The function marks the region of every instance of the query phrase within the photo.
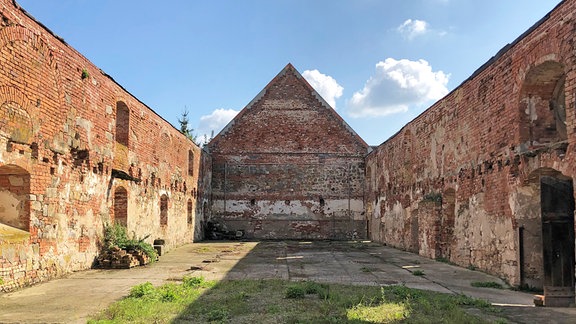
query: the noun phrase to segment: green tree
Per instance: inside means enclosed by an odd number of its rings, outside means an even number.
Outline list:
[[[182,113],[181,118],[177,119],[180,124],[180,132],[190,139],[196,143],[197,136],[194,133],[194,129],[189,127],[188,110],[186,106],[184,110]]]

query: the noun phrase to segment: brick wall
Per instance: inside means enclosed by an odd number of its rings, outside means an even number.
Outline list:
[[[247,237],[264,238],[349,239],[355,237],[362,238],[366,236],[365,217],[363,211],[364,157],[368,150],[367,146],[321,98],[292,66],[288,65],[266,87],[208,146],[213,159],[213,170],[212,184],[213,200],[212,219],[222,223],[232,230],[245,230]]]
[[[366,202],[371,238],[404,249],[412,249],[410,238],[414,229],[421,237],[418,252],[429,257],[446,259],[463,266],[471,266],[504,277],[514,284],[542,285],[542,260],[541,231],[539,178],[549,175],[563,179],[575,176],[575,83],[576,79],[574,41],[576,1],[564,1],[530,31],[502,50],[460,86],[408,124],[396,135],[381,145],[367,157],[367,187]],[[519,232],[534,233],[535,237],[526,240],[520,251]],[[422,202],[433,201],[439,204],[438,208],[422,208]],[[429,224],[425,230],[422,226],[423,218]],[[421,225],[415,230],[413,224]]]
[[[0,117],[0,276],[3,283],[0,290],[7,290],[91,267],[101,242],[103,226],[113,221],[115,213],[126,214],[120,221],[127,224],[128,232],[138,237],[150,236],[148,240],[165,238],[169,248],[200,237],[201,208],[194,208],[191,223],[187,221],[187,202],[208,201],[210,179],[201,178],[210,175],[209,169],[200,169],[200,164],[210,160],[200,149],[152,110],[129,93],[80,54],[35,21],[10,0],[1,0],[0,5]],[[163,194],[168,198],[167,225],[160,226],[160,198]],[[193,172],[189,172],[189,162],[194,162]],[[193,153],[193,161],[189,161],[188,151]]]

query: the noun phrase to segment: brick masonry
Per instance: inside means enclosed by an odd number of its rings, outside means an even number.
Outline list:
[[[0,291],[6,291],[90,267],[97,254],[104,224],[114,222],[125,224],[133,235],[166,240],[166,248],[202,238],[202,223],[209,219],[223,223],[229,230],[244,230],[247,237],[269,239],[370,239],[428,256],[483,270],[507,279],[511,284],[541,287],[560,278],[574,278],[574,267],[559,268],[550,256],[568,252],[568,262],[574,264],[574,196],[576,111],[575,61],[576,0],[565,0],[526,33],[500,51],[466,81],[403,128],[396,135],[372,151],[291,65],[286,66],[203,151],[140,101],[9,0],[0,0],[0,229]],[[549,224],[560,221],[571,231],[565,232]]]
[[[368,151],[368,146],[314,90],[290,63],[276,76],[254,100],[245,107],[233,121],[209,143],[208,148],[213,160],[213,199],[212,218],[232,230],[244,230],[247,237],[273,239],[341,239],[366,238],[366,224],[363,205],[364,171],[364,158]]]
[[[0,2],[0,177],[0,291],[7,291],[75,271],[90,268],[101,244],[103,225],[116,221],[127,226],[128,232],[137,237],[149,236],[148,241],[158,238],[166,239],[166,249],[201,238],[201,221],[208,195],[203,195],[210,184],[210,171],[200,165],[210,165],[208,157],[196,145],[72,48],[35,21],[12,1],[4,0]],[[165,211],[161,212],[161,197],[166,197]]]
[[[574,47],[576,24],[576,0],[563,2],[525,34],[506,47],[451,93],[402,128],[400,132],[373,151],[366,159],[367,187],[365,200],[371,239],[404,249],[411,250],[432,258],[441,258],[462,266],[470,266],[503,277],[513,284],[542,287],[544,278],[540,184],[543,177],[571,180],[576,174],[576,152],[574,148],[576,137],[575,105],[576,57]]]

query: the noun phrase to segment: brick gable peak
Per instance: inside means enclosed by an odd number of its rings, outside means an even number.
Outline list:
[[[225,136],[238,120],[242,119],[245,114],[253,107],[283,79],[287,74],[291,74],[299,80],[301,85],[307,89],[326,111],[330,115],[338,121],[355,139],[359,145],[366,147],[367,153],[371,150],[367,143],[347,124],[344,120],[322,97],[308,82],[296,68],[289,62],[242,110],[221,130],[207,146],[208,150],[213,146],[217,145],[221,138]]]

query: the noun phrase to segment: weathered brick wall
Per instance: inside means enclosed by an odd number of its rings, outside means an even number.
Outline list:
[[[224,224],[231,230],[243,229],[248,237],[273,239],[281,238],[340,239],[362,238],[366,236],[365,217],[363,211],[364,158],[369,148],[316,93],[292,66],[288,65],[208,146],[213,159],[213,173],[212,184],[213,196],[212,219]]]
[[[0,165],[0,290],[9,290],[71,272],[91,267],[101,242],[103,226],[121,214],[120,222],[127,224],[128,232],[138,237],[149,235],[148,241],[158,238],[167,239],[168,248],[201,237],[200,226],[202,208],[195,207],[209,198],[210,169],[200,169],[200,161],[210,161],[199,148],[149,108],[135,98],[80,54],[36,22],[10,0],[1,0],[0,5]],[[167,224],[160,227],[160,198],[164,194],[168,199]],[[188,202],[193,203],[192,221],[188,221]],[[189,173],[191,161],[194,166]]]
[[[446,259],[463,266],[472,266],[503,277],[515,284],[541,285],[542,249],[539,178],[548,175],[565,179],[574,177],[576,170],[574,145],[575,139],[575,103],[576,59],[574,49],[576,1],[564,1],[529,32],[505,48],[460,86],[404,127],[399,133],[378,147],[366,160],[366,203],[371,238],[404,249],[414,249],[412,235],[418,235],[420,245],[415,249],[429,257]],[[519,241],[525,233],[524,244],[522,252]],[[434,202],[438,207],[432,208],[428,202]],[[422,227],[423,221],[430,225]]]

